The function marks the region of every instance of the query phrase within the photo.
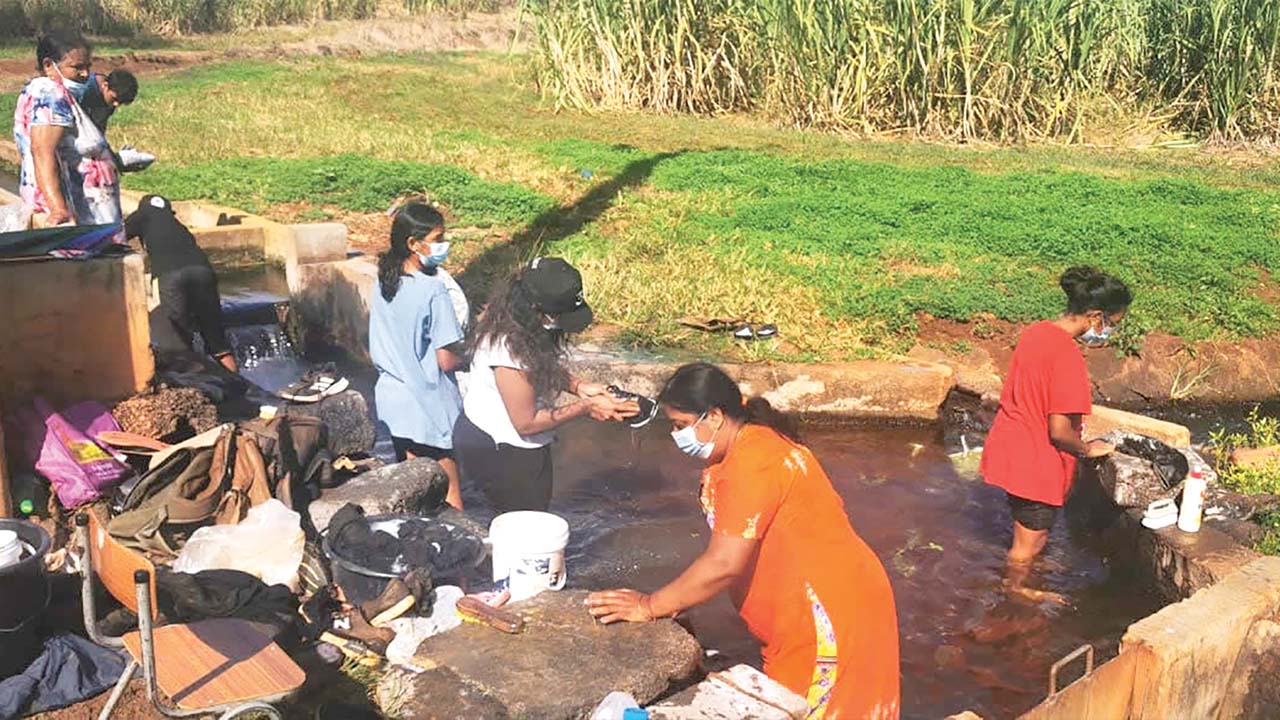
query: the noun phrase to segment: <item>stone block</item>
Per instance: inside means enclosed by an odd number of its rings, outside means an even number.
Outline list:
[[[317,403],[301,403],[289,405],[288,413],[315,417],[324,422],[328,430],[329,450],[335,458],[344,455],[354,455],[371,451],[375,441],[375,428],[366,399],[361,393],[355,390],[348,390],[326,398]]]
[[[511,717],[504,706],[446,668],[437,668],[420,673],[394,668],[380,677],[375,693],[377,704],[386,716],[406,720],[455,720],[465,718],[492,720],[507,720]]]
[[[1118,656],[1096,668],[1093,673],[1071,684],[1020,717],[1020,720],[1119,720],[1129,717],[1137,655],[1133,652]]]
[[[1218,716],[1222,720],[1272,720],[1280,709],[1280,624],[1271,619],[1261,619],[1251,628],[1237,661]]]
[[[369,295],[376,281],[376,264],[369,258],[359,257],[339,262],[299,265],[294,268],[295,274],[290,280],[292,306],[300,319],[306,346],[319,344],[342,348],[355,359],[368,361]]]
[[[197,243],[205,252],[222,264],[243,264],[264,262],[264,236],[261,226],[238,224],[233,225],[190,228]]]
[[[1156,590],[1168,600],[1175,601],[1192,596],[1198,591],[1210,587],[1261,557],[1255,551],[1238,543],[1234,538],[1216,527],[1213,521],[1204,522],[1199,532],[1187,533],[1178,530],[1176,526],[1153,531],[1140,526],[1142,511],[1134,509],[1123,514],[1119,520],[1123,527],[1122,537],[1127,537],[1125,546],[1137,548],[1139,561],[1145,564]]]
[[[509,635],[472,623],[423,641],[415,657],[416,666],[449,670],[471,688],[500,704],[509,717],[554,720],[584,718],[611,691],[629,692],[643,706],[664,693],[671,682],[689,677],[697,670],[702,650],[695,639],[671,619],[643,624],[598,625],[585,609],[585,591],[548,592],[507,608],[525,617],[526,629],[519,635]]]
[[[293,236],[295,259],[298,264],[339,261],[347,259],[348,243],[348,229],[343,223],[315,223],[313,224],[297,224],[289,226]]]
[[[1175,448],[1189,448],[1191,444],[1190,430],[1184,426],[1116,409],[1095,405],[1092,413],[1085,421],[1085,433],[1088,438],[1095,438],[1117,430],[1122,430],[1135,434],[1156,439]]]
[[[1122,640],[1122,653],[1135,653],[1134,693],[1130,717],[1136,720],[1165,720],[1169,718],[1217,718],[1245,641],[1256,621],[1271,617],[1280,606],[1280,557],[1266,557],[1258,559],[1184,601],[1170,606],[1131,625]]]
[[[402,513],[417,515],[433,515],[441,509],[448,489],[448,478],[437,462],[427,458],[415,458],[368,471],[349,480],[341,486],[324,490],[319,498],[310,503],[308,510],[315,527],[321,531],[327,529],[330,519],[344,504],[351,503],[362,507],[367,515]]]
[[[81,261],[45,260],[8,262],[0,265],[0,307],[4,307],[4,321],[0,329],[0,399],[42,394],[57,406],[87,400],[114,402],[143,390],[155,372],[151,349],[143,256],[132,253],[121,257],[104,257]]]
[[[725,364],[721,366],[738,381],[744,394],[763,396],[782,411],[817,417],[907,420],[932,422],[939,418],[941,407],[955,384],[954,371],[945,365],[903,358],[899,360],[874,360],[819,364]],[[590,380],[617,384],[631,391],[653,396],[679,365],[672,363],[631,363],[614,360],[589,360],[578,364],[579,373]]]
[[[747,718],[754,720],[789,720],[806,717],[808,713],[807,701],[750,666],[737,665],[721,673],[714,673],[702,682],[660,703],[648,707],[651,720],[741,720]]]

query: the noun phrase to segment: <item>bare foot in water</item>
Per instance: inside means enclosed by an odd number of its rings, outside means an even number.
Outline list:
[[[1019,585],[1006,584],[1005,589],[1007,594],[1037,603],[1047,603],[1069,608],[1073,605],[1072,601],[1064,595],[1050,591],[1038,590]]]

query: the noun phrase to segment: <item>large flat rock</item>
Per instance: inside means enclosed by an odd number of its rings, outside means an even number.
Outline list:
[[[324,531],[333,515],[345,504],[351,503],[362,507],[367,515],[401,513],[424,516],[436,514],[443,506],[448,487],[448,478],[437,462],[427,458],[415,458],[369,471],[349,480],[341,486],[324,490],[320,498],[309,504],[308,510],[317,530]]]
[[[928,361],[903,358],[895,360],[875,360],[818,364],[725,364],[721,366],[738,382],[744,394],[763,396],[780,410],[819,417],[936,421],[948,394],[955,385],[955,373],[950,367]],[[583,377],[599,382],[614,383],[634,392],[655,396],[679,364],[670,363],[635,363],[610,360],[588,360],[579,364],[579,372]]]
[[[499,704],[507,716],[517,718],[567,720],[589,717],[591,710],[611,691],[628,692],[644,705],[661,695],[674,680],[688,678],[697,670],[702,651],[696,640],[672,620],[643,624],[600,625],[586,612],[584,591],[547,592],[529,600],[508,606],[527,620],[524,633],[509,636],[484,626],[469,624],[423,641],[414,660],[421,667],[446,670],[472,690]]]

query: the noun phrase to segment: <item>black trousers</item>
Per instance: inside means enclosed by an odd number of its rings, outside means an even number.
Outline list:
[[[231,349],[222,321],[220,299],[215,272],[208,266],[192,265],[162,275],[158,280],[160,305],[157,310],[160,315],[154,329],[160,334],[155,343],[160,349],[194,349],[194,335],[199,332],[207,353],[215,357],[228,353]]]
[[[499,513],[522,510],[546,511],[549,506],[554,481],[550,446],[532,449],[496,443],[493,438],[475,425],[462,413],[455,426],[453,438],[454,450],[463,477],[479,486]]]

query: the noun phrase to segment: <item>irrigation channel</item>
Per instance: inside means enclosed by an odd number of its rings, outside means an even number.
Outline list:
[[[1066,596],[1068,606],[1020,604],[1006,600],[1000,589],[1010,530],[1004,494],[983,484],[968,467],[950,459],[937,427],[858,428],[809,426],[806,441],[823,463],[845,501],[854,528],[876,550],[892,578],[899,613],[904,718],[936,718],[970,708],[991,719],[1014,717],[1044,699],[1050,664],[1085,642],[1095,645],[1101,661],[1113,656],[1125,627],[1159,608],[1160,601],[1108,561],[1105,549],[1096,546],[1088,529],[1067,521],[1056,525],[1035,586]],[[697,505],[699,466],[676,451],[661,420],[640,431],[585,422],[564,429],[555,450],[556,486],[551,510],[569,519],[572,531],[568,560],[570,585],[592,589],[623,585],[651,591],[677,575],[706,545],[706,527]],[[230,333],[246,377],[269,389],[280,388],[306,369],[278,325],[256,323],[234,327]],[[705,647],[719,652],[722,662],[759,662],[756,646],[725,597],[687,614],[688,624]],[[273,271],[224,272],[221,285],[227,317],[254,317],[253,307],[285,301],[282,279]],[[367,366],[339,363],[356,388],[370,396],[375,374]],[[486,524],[493,514],[482,495],[466,487],[467,510]],[[389,440],[381,430],[375,452],[387,461],[393,460]]]

